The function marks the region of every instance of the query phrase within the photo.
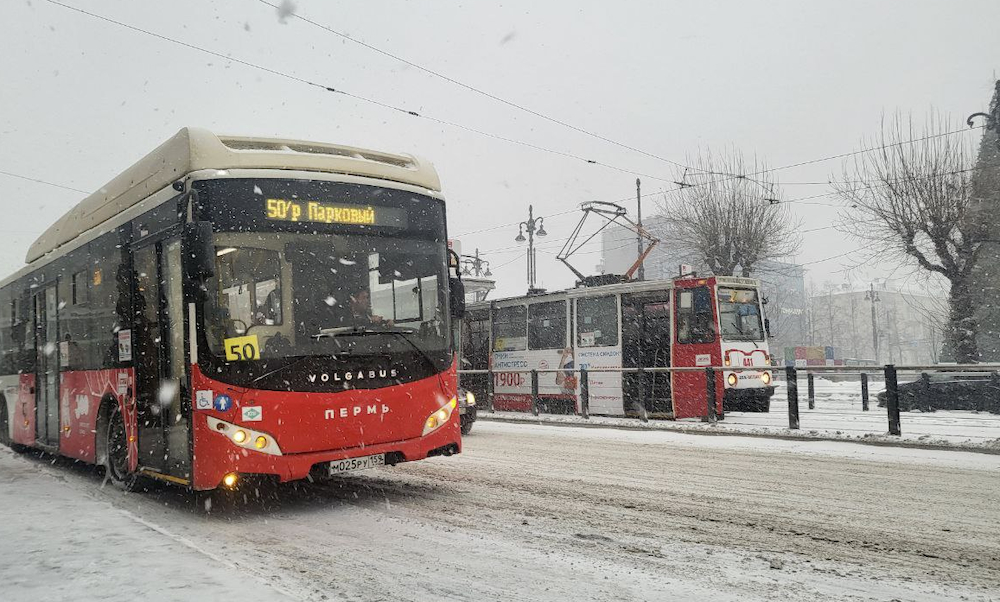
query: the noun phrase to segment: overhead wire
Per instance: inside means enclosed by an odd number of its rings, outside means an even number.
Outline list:
[[[52,182],[7,171],[0,170],[0,174],[7,176],[50,186],[84,194],[90,194],[89,192],[72,187]]]
[[[673,178],[659,176],[633,170],[576,154],[551,148],[479,129],[429,114],[393,105],[389,103],[325,84],[206,48],[132,25],[55,0],[43,0],[53,5],[57,6],[180,46],[281,77],[325,91],[377,106],[412,117],[463,130],[471,133],[594,165],[633,175],[666,182],[674,182]]]
[[[595,132],[572,124],[568,122],[515,102],[467,83],[383,49],[355,38],[309,18],[295,10],[290,16],[333,34],[343,39],[385,56],[457,86],[523,112],[582,134],[666,163],[676,167],[696,169],[679,162],[616,140]],[[267,0],[256,0],[261,3],[278,11],[279,6]]]

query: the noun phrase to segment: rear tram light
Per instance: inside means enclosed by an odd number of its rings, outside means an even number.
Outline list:
[[[228,423],[210,416],[206,416],[209,428],[228,439],[232,444],[244,449],[251,449],[266,454],[278,456],[283,455],[274,437],[269,434]],[[231,431],[231,435],[226,434]]]
[[[436,430],[447,423],[457,405],[457,398],[453,397],[449,402],[433,413],[426,419],[422,435],[422,437]]]

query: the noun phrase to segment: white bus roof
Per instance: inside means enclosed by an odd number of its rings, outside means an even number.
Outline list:
[[[49,228],[29,247],[25,262],[30,263],[101,224],[190,173],[206,169],[270,169],[327,172],[369,177],[403,183],[436,192],[441,190],[439,178],[432,165],[411,155],[388,153],[334,144],[282,139],[218,135],[204,129],[184,128],[100,189],[84,199]]]

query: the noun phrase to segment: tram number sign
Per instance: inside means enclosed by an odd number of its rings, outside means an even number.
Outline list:
[[[238,361],[255,360],[260,359],[258,338],[256,334],[247,336],[228,338],[224,340],[224,347],[227,361]]]

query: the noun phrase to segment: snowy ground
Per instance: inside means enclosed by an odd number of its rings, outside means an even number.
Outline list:
[[[215,505],[210,516],[182,489],[164,488],[141,494],[125,494],[105,486],[90,469],[65,461],[0,449],[0,599],[159,600],[191,599],[360,600],[1000,600],[1000,456],[954,451],[873,447],[841,442],[785,440],[483,422],[476,425],[462,455],[355,474],[333,482],[266,489],[262,500]]]
[[[529,414],[510,412],[480,413],[481,418],[533,422],[540,421],[593,426],[618,427],[689,432],[733,432],[752,435],[843,440],[859,440],[872,443],[964,448],[1000,453],[1000,415],[965,411],[901,412],[902,437],[889,436],[887,410],[877,406],[876,394],[883,389],[880,383],[872,383],[870,391],[870,410],[863,412],[859,382],[833,382],[819,378],[815,379],[815,409],[809,410],[805,378],[799,384],[800,430],[789,430],[787,394],[784,383],[779,382],[768,413],[728,412],[723,421],[710,426],[697,420],[668,421],[654,420],[643,424],[637,419],[593,416],[586,420],[575,416],[543,415],[537,418]]]

